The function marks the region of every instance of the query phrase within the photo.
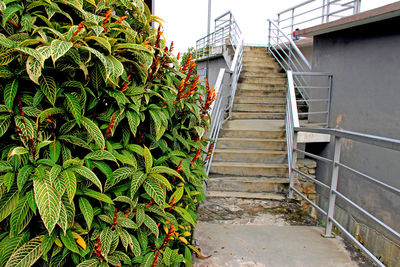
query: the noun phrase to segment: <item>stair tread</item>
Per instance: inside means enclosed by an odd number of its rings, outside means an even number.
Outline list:
[[[212,165],[215,166],[222,166],[241,167],[262,168],[288,168],[288,165],[286,164],[272,163],[256,163],[238,162],[227,162],[221,161],[219,162],[213,162]]]
[[[209,181],[209,182],[216,181],[214,182],[225,181],[231,181],[250,182],[254,182],[259,183],[257,182],[268,183],[285,183],[283,184],[289,183],[289,178],[281,177],[267,177],[237,176],[219,176],[215,177],[211,177]]]
[[[241,150],[235,149],[224,148],[218,149],[219,148],[215,149],[215,153],[223,153],[244,153],[265,154],[270,154],[285,155],[287,154],[286,150],[276,150],[258,149],[239,149]]]
[[[285,200],[285,196],[281,194],[273,193],[256,193],[244,192],[224,191],[206,191],[206,197],[213,197],[240,198],[258,199],[279,200]]]
[[[284,128],[284,120],[280,120],[258,119],[235,119],[227,122],[225,126],[224,125],[224,130],[242,130],[249,131],[253,130],[258,131],[282,131]]]
[[[278,138],[270,139],[272,138],[248,138],[230,137],[221,137],[217,140],[220,141],[244,141],[257,141],[274,142],[286,142],[286,139]]]

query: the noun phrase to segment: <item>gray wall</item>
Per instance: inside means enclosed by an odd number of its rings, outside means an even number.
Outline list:
[[[313,71],[334,73],[333,84],[331,110],[329,127],[400,139],[400,31],[398,27],[400,23],[400,18],[395,18],[322,35],[314,36],[313,61]],[[400,197],[392,193],[382,190],[377,186],[367,182],[357,176],[345,171],[340,171],[339,190],[397,231],[400,231]],[[393,186],[400,188],[400,153],[377,148],[373,146],[356,143],[345,139],[342,146],[342,154],[341,161],[347,165],[370,175]],[[390,238],[396,239],[372,221],[354,211],[350,206],[338,201],[340,206],[359,221],[371,226]],[[329,166],[320,162],[317,172],[318,179],[329,182]],[[322,155],[332,157],[332,152],[333,141],[325,147],[317,147],[311,144],[309,149],[317,151]],[[395,240],[399,245],[400,240]],[[328,192],[322,191],[323,195]]]

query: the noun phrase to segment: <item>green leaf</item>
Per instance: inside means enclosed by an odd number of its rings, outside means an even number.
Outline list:
[[[57,93],[57,89],[56,84],[54,78],[50,76],[45,76],[43,75],[38,78],[39,82],[40,88],[43,93],[52,105],[54,106],[56,101]]]
[[[107,180],[105,184],[105,188],[104,191],[108,191],[110,188],[123,180],[124,180],[132,176],[136,173],[136,169],[131,167],[123,167],[118,169],[113,172],[113,177],[114,177],[113,181],[109,181]]]
[[[15,54],[15,49],[9,49],[2,53],[0,53],[0,65],[7,65],[13,61],[17,56],[16,52]]]
[[[97,160],[99,161],[108,160],[112,161],[117,162],[117,160],[113,154],[108,151],[104,150],[98,150],[87,154],[85,157],[85,159]]]
[[[107,227],[101,232],[100,237],[101,247],[102,251],[102,255],[106,257],[110,250],[111,244],[112,243],[113,231],[108,227]]]
[[[94,267],[99,266],[99,262],[100,263],[98,259],[88,259],[90,260],[86,260],[82,262],[78,265],[76,266],[79,267]]]
[[[149,176],[161,183],[169,190],[173,190],[172,189],[170,182],[163,176],[159,174],[154,173],[150,173],[150,175]]]
[[[106,177],[108,181],[113,181],[113,172],[111,168],[107,163],[100,161],[93,161],[92,164],[102,172]]]
[[[60,234],[60,238],[63,243],[67,249],[71,250],[71,251],[79,254],[79,249],[77,244],[76,243],[75,239],[73,238],[71,230],[67,230],[66,235]]]
[[[34,187],[35,199],[37,205],[44,225],[50,234],[53,230],[58,220],[60,215],[61,205],[61,201],[58,195],[56,190],[46,178],[39,178],[35,179],[33,183]]]
[[[54,184],[56,180],[61,172],[62,168],[60,165],[56,165],[56,163],[51,169],[49,175],[49,180],[51,184]]]
[[[47,253],[52,247],[54,243],[56,238],[57,238],[57,233],[55,232],[54,231],[51,235],[45,234],[40,248],[43,254],[47,254]]]
[[[147,175],[142,172],[136,172],[133,176],[131,180],[131,185],[130,189],[131,197],[132,199],[135,194],[136,192],[146,179],[147,177]]]
[[[153,159],[150,151],[145,145],[144,147],[144,157],[145,167],[146,173],[149,173],[150,172],[153,165]]]
[[[124,217],[119,216],[118,218],[117,216],[117,219],[118,225],[124,228],[135,229],[139,228],[138,227],[131,219]]]
[[[60,227],[65,235],[68,227],[68,219],[66,209],[63,203],[61,203],[60,215],[58,220],[57,223]]]
[[[34,168],[32,165],[25,165],[20,169],[18,174],[17,177],[17,185],[19,190],[21,191],[26,182],[29,177],[31,173]]]
[[[68,108],[72,114],[75,119],[75,120],[79,126],[81,125],[82,109],[78,99],[72,94],[68,93],[65,93],[65,96]]]
[[[31,266],[41,257],[42,253],[41,249],[40,249],[43,238],[43,234],[35,237],[14,252],[9,259],[5,266],[8,267],[22,267]]]
[[[105,69],[105,81],[107,81],[110,76],[112,72],[112,67],[110,63],[102,53],[95,49],[90,47],[82,47],[80,48],[85,49],[89,51],[95,55],[102,63]]]
[[[185,209],[178,206],[174,206],[173,208],[177,213],[181,215],[184,220],[188,222],[193,226],[195,226],[196,223],[195,222],[189,212]]]
[[[1,116],[0,127],[0,137],[4,135],[7,131],[11,123],[11,116],[7,115],[3,116]]]
[[[106,203],[111,204],[113,205],[114,203],[111,199],[110,197],[109,197],[105,194],[89,189],[85,189],[83,190],[78,192],[78,190],[77,189],[77,194],[79,193],[81,196],[82,194],[93,198]]]
[[[146,215],[145,215],[144,219],[144,223],[156,237],[157,238],[158,238],[159,232],[159,230],[157,224],[150,216]]]
[[[55,142],[50,143],[49,148],[50,152],[50,156],[51,160],[56,164],[61,154],[61,145],[60,141],[56,140]]]
[[[23,53],[33,57],[41,63],[42,66],[44,63],[45,58],[43,56],[40,52],[32,48],[26,47],[17,47],[16,50]]]
[[[28,150],[24,147],[16,147],[11,151],[10,156],[10,157],[16,155],[23,155],[28,153]]]
[[[8,234],[0,243],[0,266],[5,266],[6,262],[8,261],[10,257],[16,250],[29,241],[29,232],[27,231],[22,234],[18,236],[11,238]]]
[[[90,136],[94,139],[95,143],[99,146],[100,149],[103,149],[105,146],[105,140],[103,135],[101,131],[95,123],[89,119],[85,117],[83,117],[81,118],[82,124],[88,132]]]
[[[181,198],[182,198],[184,190],[184,187],[182,186],[178,186],[177,188],[176,186],[176,191],[172,194],[169,200],[169,203],[171,203],[173,199],[174,201],[174,203],[178,203]]]
[[[7,193],[10,190],[14,182],[15,178],[15,174],[13,172],[10,172],[6,173],[3,177],[3,182],[7,189]]]
[[[0,45],[6,48],[12,48],[16,46],[16,43],[13,41],[7,38],[4,34],[0,34]]]
[[[179,173],[172,169],[168,167],[164,166],[156,166],[152,168],[150,173],[164,173],[169,174],[173,176],[175,176],[183,180],[183,178]]]
[[[106,38],[95,36],[89,36],[84,39],[93,40],[95,41],[109,52],[110,55],[111,53],[111,46],[109,42]]]
[[[53,63],[54,65],[57,59],[58,59],[67,53],[69,49],[73,46],[73,43],[57,39],[56,39],[52,41],[50,45],[51,56],[53,61]]]
[[[93,221],[94,215],[93,209],[89,201],[85,198],[81,197],[80,199],[79,197],[79,206],[82,213],[87,224],[87,226],[89,230],[91,229],[91,225]]]
[[[146,254],[146,256],[145,256],[143,261],[140,266],[141,267],[151,267],[154,260],[154,256],[155,257],[153,252],[149,252],[151,253]]]
[[[102,186],[101,182],[98,178],[94,172],[89,169],[83,166],[72,166],[68,168],[69,170],[79,174],[80,175],[88,179],[89,180],[99,188],[102,193]]]
[[[4,88],[4,103],[9,111],[13,109],[13,103],[18,90],[18,82],[15,78],[12,82],[6,84],[6,85]]]
[[[22,6],[17,4],[18,5],[10,5],[6,7],[6,9],[1,13],[3,13],[2,16],[3,17],[2,24],[3,28],[5,27],[9,19],[16,13],[23,10],[23,8]]]
[[[63,178],[66,189],[67,194],[69,202],[71,203],[73,201],[76,191],[77,186],[77,182],[76,177],[73,171],[66,169],[68,170],[64,170],[61,174]]]
[[[127,111],[126,113],[126,117],[127,117],[130,129],[133,135],[136,136],[137,128],[138,127],[140,123],[140,119],[137,113],[132,111]]]
[[[17,187],[13,186],[6,194],[3,194],[0,200],[0,222],[7,218],[15,208],[17,206],[19,199],[19,193]]]
[[[25,195],[24,197],[20,199],[17,206],[13,211],[11,215],[10,222],[10,236],[16,236],[22,232],[29,223],[33,215],[33,213],[30,208],[28,202],[27,198]]]
[[[144,182],[144,187],[145,191],[149,194],[149,196],[153,198],[156,203],[160,206],[163,206],[165,202],[165,196],[162,188],[159,182],[156,181],[152,179],[146,179]]]

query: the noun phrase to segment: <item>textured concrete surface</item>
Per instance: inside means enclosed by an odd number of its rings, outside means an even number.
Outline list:
[[[237,267],[235,266],[280,267],[291,266],[302,267],[357,266],[357,264],[351,260],[349,253],[345,250],[344,244],[340,238],[328,239],[322,238],[320,235],[324,229],[319,227],[303,226],[290,226],[283,220],[278,220],[272,215],[264,215],[264,217],[259,218],[250,224],[237,224],[211,223],[201,222],[196,226],[195,237],[197,244],[201,249],[202,254],[210,257],[206,259],[195,259],[192,266],[201,267],[222,266]]]

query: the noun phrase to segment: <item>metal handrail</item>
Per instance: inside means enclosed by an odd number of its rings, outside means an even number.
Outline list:
[[[242,33],[234,17],[230,11],[229,11],[215,19],[215,28],[213,32],[201,38],[196,41],[196,59],[212,56],[216,54],[222,54],[222,48],[227,44],[231,45],[235,52],[238,45],[239,45]],[[219,52],[214,52],[213,48],[219,48],[220,46],[221,50],[215,50]]]
[[[294,192],[308,202],[326,217],[325,237],[333,236],[332,231],[333,226],[337,227],[349,238],[379,266],[385,266],[377,257],[362,244],[342,225],[334,218],[337,197],[344,201],[379,225],[397,238],[400,238],[400,233],[369,212],[364,208],[339,191],[337,187],[339,179],[343,179],[339,174],[339,169],[344,169],[371,183],[371,184],[379,187],[400,197],[400,188],[388,184],[380,180],[353,168],[340,161],[342,139],[347,139],[353,141],[391,150],[400,152],[400,140],[338,129],[316,128],[294,127],[292,132],[288,133],[288,138],[291,137],[291,143],[288,142],[288,155],[290,149],[290,157],[288,156],[289,176],[290,181],[289,192],[289,196],[293,196]],[[334,151],[332,159],[316,155],[312,153],[302,150],[297,147],[297,135],[302,132],[325,134],[330,135],[334,140]],[[302,172],[296,168],[296,164],[297,153],[301,153],[318,160],[321,160],[331,165],[330,179],[331,183],[328,185]],[[306,179],[316,182],[323,187],[329,189],[329,205],[327,211],[309,199],[293,186],[295,178],[294,173],[300,175]]]
[[[289,31],[284,33],[293,37],[295,29],[299,27],[300,25],[309,27],[317,25],[322,23],[326,23],[338,18],[341,18],[358,13],[360,10],[360,0],[309,0],[277,13],[276,23],[282,29]]]
[[[243,55],[244,44],[244,40],[242,37],[239,43],[238,48],[236,49],[234,58],[232,62],[230,70],[232,74],[231,79],[231,85],[230,100],[228,108],[228,118],[229,120],[232,116],[232,109],[236,92],[238,82],[242,67]]]

